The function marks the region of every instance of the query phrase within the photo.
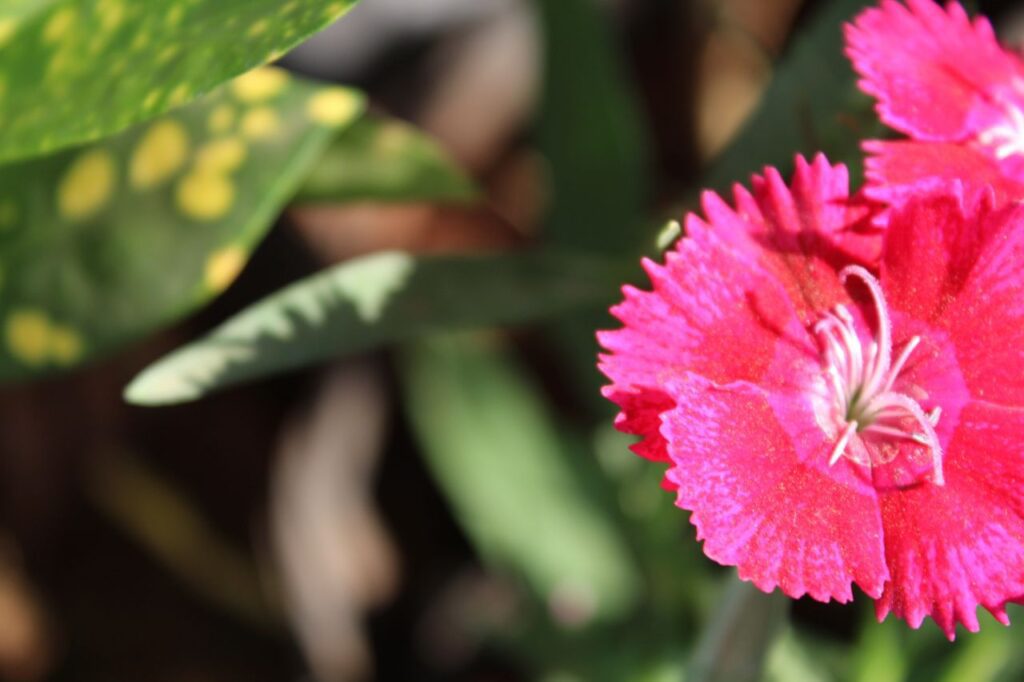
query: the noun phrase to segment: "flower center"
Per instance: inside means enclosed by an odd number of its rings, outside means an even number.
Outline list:
[[[837,305],[814,325],[814,331],[822,345],[822,358],[827,377],[834,393],[838,434],[829,462],[833,466],[844,454],[869,467],[873,460],[852,453],[851,447],[853,438],[869,436],[889,441],[912,442],[927,449],[932,459],[932,482],[943,485],[942,450],[935,428],[942,410],[937,407],[927,414],[915,399],[904,393],[894,391],[893,386],[909,357],[920,342],[920,337],[915,336],[906,343],[894,361],[888,309],[880,284],[874,276],[860,266],[848,266],[839,273],[843,284],[851,277],[861,280],[869,291],[878,322],[877,333],[865,349],[856,331],[853,317],[843,305]]]

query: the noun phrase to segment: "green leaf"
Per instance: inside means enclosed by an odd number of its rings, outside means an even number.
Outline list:
[[[357,0],[27,0],[0,9],[0,130],[0,160],[23,158],[95,140],[186,103],[226,81],[276,57],[345,13]],[[249,92],[258,99],[258,88]]]
[[[544,33],[545,73],[539,134],[541,150],[550,164],[553,201],[546,228],[549,241],[560,246],[617,254],[625,249],[638,252],[650,234],[637,227],[644,213],[648,190],[647,141],[635,100],[630,92],[608,26],[599,4],[592,0],[537,0]]]
[[[338,129],[357,117],[363,106],[363,95],[345,88],[315,86],[269,66],[219,90],[188,107],[95,144],[0,168],[0,378],[15,378],[73,365],[117,346],[179,316],[221,292],[234,278],[309,168]],[[261,101],[238,95],[238,87],[252,87],[255,78],[263,80]]]
[[[787,598],[778,591],[767,595],[751,584],[731,578],[721,602],[716,608],[714,616],[706,626],[695,652],[687,682],[756,682],[761,679],[767,652],[786,622]]]
[[[879,624],[873,616],[863,625],[861,638],[855,650],[856,654],[851,677],[852,682],[906,682],[909,653],[903,641],[904,637],[905,624],[892,618]]]
[[[768,653],[764,664],[765,674],[755,679],[763,679],[767,682],[831,682],[838,677],[830,667],[828,654],[831,648],[828,641],[800,636],[794,628],[788,626],[775,640]]]
[[[219,388],[432,331],[523,322],[604,300],[618,277],[616,266],[551,254],[418,257],[402,252],[384,252],[353,260],[297,282],[247,308],[203,338],[167,356],[145,370],[125,390],[129,402],[152,405],[191,401]]]
[[[438,203],[466,203],[478,199],[478,190],[470,179],[445,154],[432,140],[411,126],[394,119],[366,116],[336,138],[306,179],[296,199],[300,202],[327,203],[368,200],[389,202],[428,201]]]
[[[542,101],[538,125],[539,148],[548,162],[551,200],[543,235],[548,242],[561,248],[619,256],[639,255],[649,245],[651,234],[644,224],[650,188],[648,138],[620,58],[620,52],[603,4],[595,0],[535,0],[542,29],[544,63]],[[602,379],[593,362],[597,349],[594,330],[611,324],[604,311],[560,320],[550,330],[549,343],[558,355],[562,378],[580,402],[596,414],[605,414],[608,403],[598,395]]]
[[[640,584],[633,562],[608,513],[591,498],[569,464],[560,426],[549,413],[527,371],[498,349],[480,340],[447,337],[418,342],[404,351],[400,366],[409,416],[431,468],[459,521],[486,560],[521,575],[537,595],[565,620],[584,622],[594,616],[619,614],[635,602]]]
[[[1004,676],[1004,672],[1019,649],[1018,639],[1006,628],[1002,627],[986,614],[983,618],[982,630],[966,639],[953,653],[951,660],[946,663],[942,676],[937,678],[939,682],[956,682],[962,680],[970,680],[974,682],[994,682],[1000,679],[1020,679],[1018,675]]]
[[[788,53],[777,67],[774,78],[758,106],[736,138],[711,166],[703,185],[721,192],[735,182],[747,183],[750,175],[768,165],[778,167],[785,178],[793,169],[794,154],[800,153],[807,156],[823,151],[832,163],[843,162],[851,166],[851,178],[855,184],[859,183],[862,154],[858,146],[863,138],[883,135],[883,129],[872,109],[871,100],[857,89],[854,72],[843,52],[842,24],[853,17],[860,8],[873,3],[869,0],[835,0],[822,4],[808,26],[793,42]]]

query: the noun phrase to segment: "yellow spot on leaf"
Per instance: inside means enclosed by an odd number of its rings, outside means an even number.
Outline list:
[[[244,135],[251,139],[263,139],[271,136],[279,129],[280,123],[276,112],[270,107],[263,106],[252,109],[244,115],[241,124],[241,129]]]
[[[312,120],[323,125],[334,127],[341,126],[351,121],[362,110],[362,98],[353,91],[345,88],[336,87],[322,90],[311,97],[307,104],[307,113]]]
[[[174,88],[169,94],[168,99],[169,106],[173,107],[181,105],[187,102],[192,93],[192,87],[187,83],[181,83]]]
[[[169,62],[180,55],[181,51],[181,47],[177,44],[166,45],[157,55],[156,58],[157,63],[161,65],[167,64]]]
[[[227,132],[233,124],[236,116],[234,108],[230,104],[222,103],[215,108],[211,113],[208,120],[208,128],[212,134],[221,134]]]
[[[53,14],[46,23],[43,29],[43,40],[48,43],[53,43],[58,41],[63,38],[72,27],[77,18],[77,11],[72,7],[64,7]]]
[[[28,365],[39,365],[46,361],[49,351],[50,325],[46,316],[42,312],[31,310],[22,310],[10,314],[6,320],[5,329],[6,342],[10,352],[15,358]]]
[[[176,199],[178,208],[187,216],[195,220],[206,221],[216,220],[226,215],[230,210],[234,201],[235,189],[230,179],[223,173],[206,171],[196,168],[181,179],[177,184]]]
[[[373,142],[374,149],[380,154],[386,156],[398,153],[408,144],[413,140],[412,134],[410,130],[406,125],[395,122],[388,122],[383,125],[378,132]]]
[[[64,325],[53,323],[43,311],[28,309],[23,309],[14,312],[8,316],[5,326],[6,343],[12,356],[28,365],[38,366],[50,361],[64,365],[70,364],[82,357],[84,345],[80,335],[74,330]]]
[[[79,359],[82,355],[84,345],[79,334],[68,327],[60,325],[54,325],[50,327],[49,340],[49,355],[57,364],[68,365]]]
[[[232,89],[236,97],[240,100],[247,103],[256,103],[271,99],[279,94],[287,84],[289,76],[285,70],[275,67],[259,67],[235,79],[232,83]]]
[[[8,43],[15,33],[17,28],[17,23],[12,18],[0,19],[0,47],[2,47]]]
[[[247,254],[240,246],[227,246],[212,254],[206,262],[205,271],[205,284],[211,291],[218,292],[224,290],[234,281],[245,265]]]
[[[265,33],[270,26],[270,22],[266,19],[260,19],[251,25],[246,32],[247,36],[252,37],[257,37]]]
[[[167,26],[171,28],[176,28],[181,22],[184,17],[185,8],[180,4],[174,4],[168,11],[165,18]]]
[[[100,0],[97,7],[103,29],[108,32],[113,32],[120,26],[124,18],[125,12],[125,7],[121,0]]]
[[[159,185],[167,180],[181,168],[187,157],[189,141],[187,132],[182,124],[176,120],[166,119],[157,122],[150,126],[138,143],[131,159],[129,177],[132,186],[140,190],[149,189]]]
[[[244,161],[247,153],[245,143],[238,137],[228,137],[207,142],[198,150],[195,160],[196,169],[203,172],[222,173],[229,173],[235,171]]]
[[[136,32],[129,45],[129,49],[132,51],[141,52],[147,48],[151,36],[147,30],[141,30]]]
[[[116,183],[117,167],[113,156],[104,149],[95,149],[78,156],[65,172],[57,187],[57,206],[59,214],[70,220],[80,220],[93,216],[103,208],[112,196]]]
[[[163,93],[161,90],[155,89],[147,93],[142,102],[143,108],[147,110],[153,109],[158,106],[159,100]]]
[[[46,69],[46,78],[49,80],[60,80],[71,71],[75,63],[75,56],[70,52],[66,50],[61,50],[54,53],[51,57]]]

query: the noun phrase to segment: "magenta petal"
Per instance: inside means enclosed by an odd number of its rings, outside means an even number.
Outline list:
[[[887,560],[892,577],[877,606],[880,618],[891,611],[916,628],[930,614],[951,640],[958,622],[972,632],[978,629],[976,610],[978,604],[1005,618],[1002,605],[1024,593],[1024,469],[1024,411],[971,402],[961,413],[958,428],[945,456],[945,486],[924,485],[881,495],[881,500]]]
[[[605,386],[602,394],[620,407],[621,412],[617,416],[613,425],[620,431],[629,434],[648,437],[630,446],[633,451],[644,458],[656,461],[669,461],[666,443],[659,433],[661,413],[673,407],[674,403],[668,395],[658,390],[640,388],[628,390],[620,389],[613,386]]]
[[[994,159],[976,147],[951,143],[904,141],[884,141],[872,140],[864,143],[863,148],[869,155],[865,162],[865,173],[868,183],[864,191],[866,196],[880,202],[893,205],[930,192],[949,190],[954,184],[968,182],[974,185],[991,187],[999,204],[1024,196],[1024,183],[1015,181],[1003,171]]]
[[[880,234],[868,226],[868,207],[850,200],[847,168],[843,165],[831,166],[823,155],[818,154],[811,163],[797,155],[792,182],[788,188],[776,169],[766,168],[763,175],[752,177],[753,195],[749,198],[740,187],[735,190],[737,209],[747,219],[760,260],[779,278],[797,305],[802,320],[809,322],[836,303],[845,300],[847,296],[837,277],[837,270],[854,262],[872,268],[881,244]],[[704,209],[712,216],[705,196]]]
[[[886,124],[919,140],[962,141],[999,121],[1004,115],[993,100],[1024,73],[1021,61],[1000,47],[987,20],[979,18],[972,22],[959,4],[951,2],[944,9],[931,0],[908,0],[907,7],[893,0],[883,0],[879,7],[864,10],[846,30],[847,52],[861,78],[860,87],[877,98],[879,115]]]
[[[913,318],[946,328],[969,392],[975,398],[1011,406],[1024,406],[1024,310],[1024,207],[1017,203],[994,209],[992,197],[952,195],[915,199],[891,213],[881,277],[893,307]]]
[[[959,294],[976,261],[986,237],[976,223],[990,211],[991,200],[983,203],[978,197],[965,197],[962,187],[953,185],[951,193],[927,195],[913,199],[895,208],[890,214],[881,269],[881,279],[891,306],[913,318],[924,321],[935,321],[937,326],[945,326],[946,310],[952,300]]]
[[[740,577],[769,592],[777,586],[791,598],[807,594],[820,601],[852,599],[851,582],[873,596],[879,595],[889,574],[884,562],[880,517],[875,492],[861,480],[854,464],[844,461],[829,469],[825,463],[831,446],[816,423],[806,399],[773,394],[746,383],[717,384],[689,374],[669,386],[677,407],[664,414],[662,430],[674,465],[668,476],[678,485],[677,505],[693,512],[691,519],[709,557],[726,565],[737,565]],[[778,413],[781,406],[789,423],[783,428]]]
[[[697,372],[715,380],[744,379],[759,382],[779,381],[768,374],[772,367],[790,368],[799,361],[817,361],[816,344],[798,322],[793,307],[780,284],[765,270],[718,236],[722,231],[694,224],[674,251],[667,254],[665,266],[647,260],[643,263],[654,286],[652,292],[624,286],[625,301],[612,308],[612,313],[625,324],[621,329],[598,332],[598,340],[608,352],[600,355],[599,368],[612,382],[603,393],[621,408],[615,425],[622,431],[646,437],[635,449],[640,455],[657,460],[665,459],[664,444],[658,432],[658,415],[673,403],[664,397],[664,385],[685,371]]]

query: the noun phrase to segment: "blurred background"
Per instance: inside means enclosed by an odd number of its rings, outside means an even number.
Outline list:
[[[290,203],[232,287],[198,313],[82,369],[0,389],[0,679],[204,681],[489,680],[1009,680],[1024,675],[1024,639],[986,619],[982,634],[948,644],[930,621],[917,633],[898,623],[874,624],[868,599],[844,606],[782,600],[753,592],[702,556],[686,518],[657,483],[661,472],[630,454],[598,392],[593,330],[613,324],[600,305],[532,327],[421,338],[226,390],[194,403],[162,408],[128,406],[122,388],[145,366],[271,292],[320,268],[390,248],[420,254],[512,251],[540,244],[615,256],[653,253],[660,225],[683,216],[701,186],[725,187],[768,162],[789,163],[793,149],[825,149],[857,168],[856,142],[870,133],[870,102],[857,96],[839,51],[839,22],[864,3],[816,0],[362,0],[348,15],[278,60],[292,73],[362,88],[372,111],[419,128],[480,190],[474,201],[373,200]],[[980,2],[1009,42],[1020,28],[1013,3]],[[762,97],[786,68],[792,73],[775,98],[793,106],[765,111]],[[773,122],[802,138],[771,140]],[[352,173],[389,173],[357,160]],[[799,76],[810,61],[821,70],[816,81]],[[840,125],[818,126],[821,105]],[[760,128],[742,128],[760,110]],[[374,142],[386,158],[390,137]]]

